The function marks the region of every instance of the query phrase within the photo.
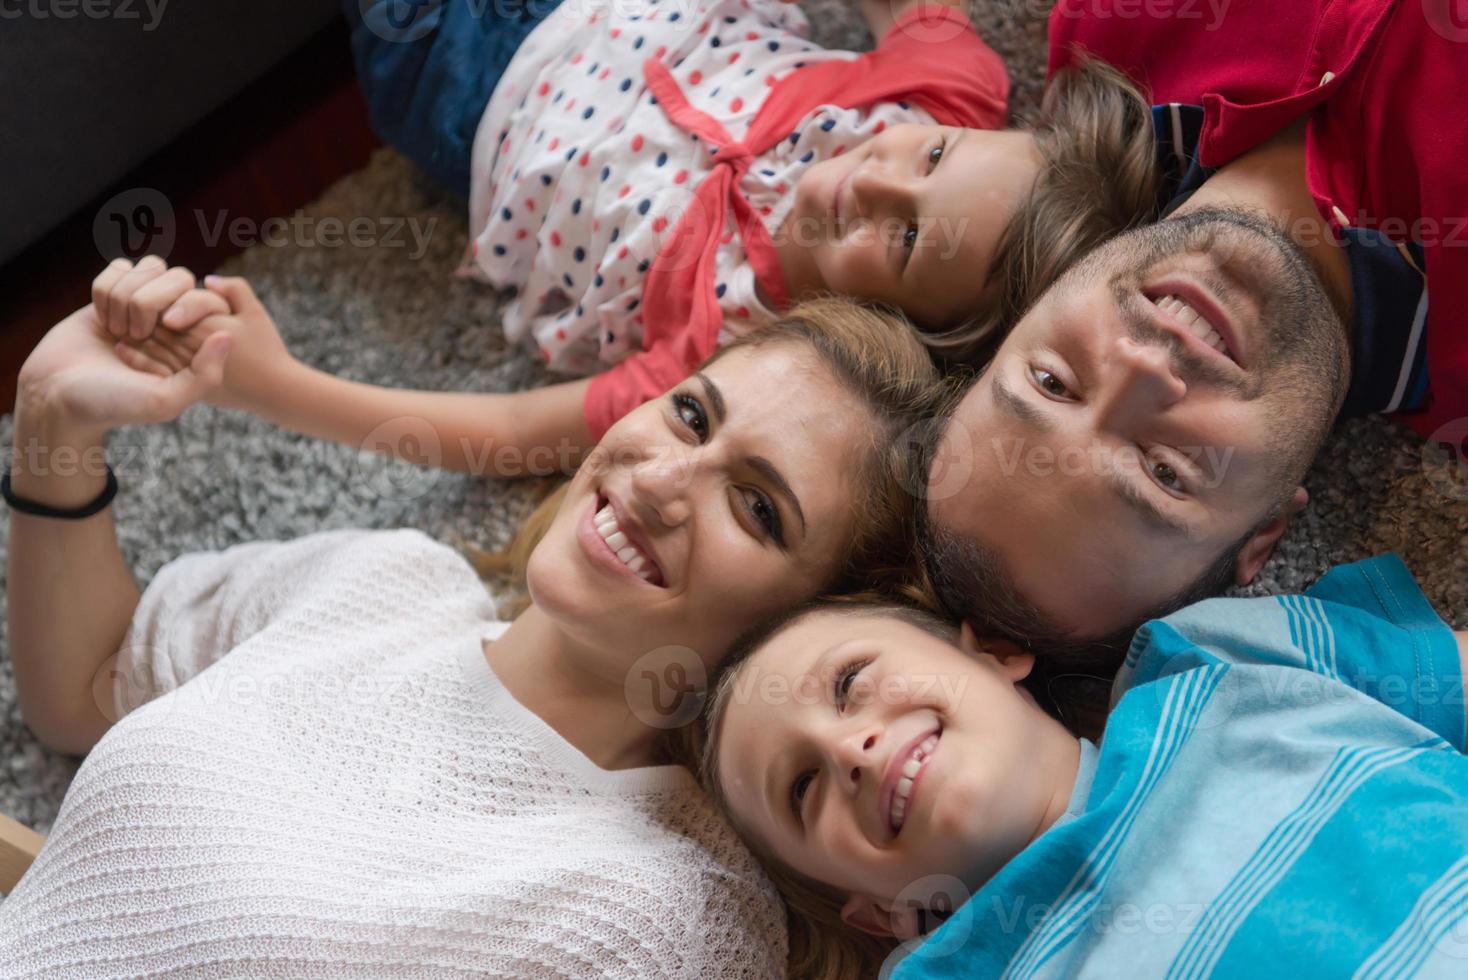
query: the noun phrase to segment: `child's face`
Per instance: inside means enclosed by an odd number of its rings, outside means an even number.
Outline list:
[[[718,751],[720,781],[737,823],[790,868],[850,896],[843,916],[854,925],[881,933],[896,900],[926,906],[956,876],[972,891],[1065,811],[1076,773],[1050,763],[1076,752],[1076,741],[1019,686],[1033,659],[1009,646],[984,653],[965,626],[958,647],[894,617],[878,614],[822,611],[806,617],[778,634],[741,667],[724,716]]]
[[[922,125],[893,126],[851,151],[809,167],[797,185],[794,208],[783,227],[779,243],[792,297],[810,288],[893,304],[928,327],[952,324],[978,306],[998,239],[1036,179],[1042,164],[1032,136],[1019,130],[993,131]]]

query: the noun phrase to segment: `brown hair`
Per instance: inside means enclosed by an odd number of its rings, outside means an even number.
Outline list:
[[[1001,237],[987,273],[988,288],[982,308],[956,325],[923,331],[923,339],[935,355],[951,366],[976,366],[988,360],[1008,331],[1048,287],[1083,256],[1111,237],[1155,217],[1159,180],[1150,106],[1146,97],[1124,74],[1102,61],[1083,57],[1076,65],[1056,73],[1048,84],[1038,115],[1027,125],[1044,163],[1036,182]]]

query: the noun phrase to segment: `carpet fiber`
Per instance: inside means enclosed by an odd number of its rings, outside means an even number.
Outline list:
[[[143,582],[170,559],[189,550],[216,549],[247,540],[284,539],[328,528],[415,526],[443,539],[455,533],[481,545],[501,544],[546,488],[545,480],[516,484],[419,469],[377,456],[280,432],[253,419],[197,406],[173,424],[114,434],[111,455],[123,487],[114,506],[123,547]],[[248,277],[275,317],[291,349],[306,362],[345,376],[390,385],[452,390],[509,390],[546,380],[527,356],[507,350],[496,329],[498,297],[486,287],[451,277],[467,239],[463,206],[431,190],[400,156],[382,150],[365,169],[342,180],[301,214],[303,224],[331,217],[380,219],[385,233],[394,221],[414,223],[427,242],[421,256],[408,227],[373,244],[329,246],[308,232],[300,242],[252,248],[220,271]],[[1307,481],[1312,500],[1251,592],[1298,591],[1332,565],[1391,549],[1402,553],[1443,615],[1458,628],[1468,627],[1468,488],[1453,460],[1425,454],[1422,442],[1402,429],[1377,419],[1347,423],[1333,438]],[[8,656],[0,656],[0,811],[44,832],[50,828],[77,763],[41,747],[21,723]],[[1020,115],[1035,106],[1043,80],[1045,3],[1040,0],[974,0],[974,18],[982,33],[1008,61],[1016,82],[1014,105]],[[871,40],[844,0],[813,0],[804,4],[821,44],[866,47]],[[0,421],[0,444],[11,445],[11,418]]]

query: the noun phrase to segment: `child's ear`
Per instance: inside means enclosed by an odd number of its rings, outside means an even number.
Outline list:
[[[968,622],[963,622],[960,627],[959,646],[966,652],[973,654],[985,653],[993,657],[1006,677],[1017,683],[1029,675],[1034,665],[1034,655],[1008,639],[995,636],[978,637]]]
[[[892,904],[864,895],[852,895],[843,906],[841,913],[842,921],[849,926],[879,937],[894,938],[905,941],[920,935],[920,924],[917,909],[909,905],[900,906],[894,911]]]

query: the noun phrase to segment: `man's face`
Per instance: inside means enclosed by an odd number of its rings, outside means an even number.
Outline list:
[[[992,554],[1022,597],[1075,638],[1100,636],[1132,624],[1189,586],[1221,556],[1296,495],[1296,486],[1330,424],[1347,382],[1348,352],[1343,328],[1313,271],[1295,246],[1271,225],[1244,212],[1198,211],[1129,233],[1105,244],[1050,288],[1007,338],[990,366],[967,393],[945,431],[928,478],[933,526]],[[1249,580],[1285,526],[1282,519],[1253,535],[1239,557],[1238,577]],[[975,595],[968,611],[981,609],[984,597]]]

